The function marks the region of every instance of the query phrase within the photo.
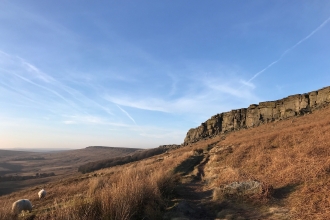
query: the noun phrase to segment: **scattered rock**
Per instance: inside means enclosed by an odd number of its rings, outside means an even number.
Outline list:
[[[269,186],[261,182],[253,180],[248,180],[250,181],[237,182],[233,182],[229,184],[220,186],[220,188],[214,190],[215,195],[214,196],[215,198],[219,198],[223,197],[227,198],[250,197],[257,197],[261,198],[264,197],[268,197],[272,192],[272,186]]]

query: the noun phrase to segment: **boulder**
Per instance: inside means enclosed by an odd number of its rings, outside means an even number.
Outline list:
[[[233,182],[229,184],[225,185],[221,185],[220,187],[215,189],[213,194],[214,198],[229,199],[235,199],[240,198],[247,199],[252,198],[265,199],[272,195],[273,191],[273,187],[270,185],[254,180],[249,180],[247,181],[237,182]]]

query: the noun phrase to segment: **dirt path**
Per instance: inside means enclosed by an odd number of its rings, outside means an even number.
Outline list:
[[[192,182],[187,183],[183,184],[178,194],[178,203],[177,207],[179,207],[179,211],[181,211],[187,219],[196,220],[203,219],[207,220],[210,219],[214,219],[215,216],[210,212],[209,208],[209,204],[212,198],[212,190],[204,189],[204,184],[200,181],[193,180]]]
[[[168,209],[163,218],[165,220],[246,220],[250,219],[257,220],[261,220],[265,219],[272,220],[286,220],[290,219],[288,212],[289,210],[276,206],[269,206],[261,207],[246,203],[218,202],[212,201],[213,188],[209,188],[207,184],[203,180],[204,175],[205,177],[204,168],[209,160],[209,153],[203,153],[191,157],[184,161],[177,167],[176,172],[181,175],[181,182],[177,187],[175,191],[176,196],[172,201],[173,204]]]
[[[182,163],[179,167],[178,172],[182,174],[182,180],[180,185],[176,189],[176,199],[173,200],[174,205],[170,207],[168,212],[165,214],[164,219],[175,220],[210,220],[216,219],[214,215],[209,209],[209,204],[212,199],[212,189],[207,189],[206,184],[201,180],[204,175],[204,167],[209,159],[209,155],[205,154],[200,155],[192,156]]]

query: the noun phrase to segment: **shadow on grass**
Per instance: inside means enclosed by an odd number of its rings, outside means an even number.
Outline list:
[[[288,185],[275,189],[274,188],[273,196],[274,198],[279,199],[283,199],[285,198],[290,194],[296,190],[296,188],[300,185],[298,184],[288,184]]]
[[[5,162],[1,162],[3,163],[0,163],[0,168],[4,168],[6,170],[4,171],[0,171],[0,175],[3,175],[13,173],[11,174],[17,173],[22,171],[23,166],[19,164],[14,164]]]
[[[199,164],[203,160],[204,156],[205,155],[200,155],[196,156],[192,156],[187,159],[184,161],[178,166],[174,169],[174,173],[181,173],[182,175],[186,175],[193,171],[195,166]]]
[[[200,180],[205,176],[204,168],[207,163],[208,163],[209,159],[209,155],[208,155],[203,162],[201,162],[198,166],[198,168],[197,179]]]

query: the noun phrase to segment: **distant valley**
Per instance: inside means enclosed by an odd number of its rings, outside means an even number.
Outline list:
[[[63,150],[45,149],[44,152],[38,152],[14,150],[0,150],[0,195],[6,194],[26,187],[36,185],[34,184],[46,183],[53,180],[63,178],[74,175],[78,173],[78,167],[83,164],[94,161],[118,157],[125,156],[142,149],[134,148],[104,147],[100,146],[91,146],[83,149],[69,150]]]
[[[303,95],[296,95],[278,102],[282,105],[271,105],[268,109],[262,104],[249,106],[244,117],[235,117],[236,110],[226,113],[221,113],[188,132],[185,143],[181,145],[165,145],[150,150],[93,146],[82,149],[53,152],[32,152],[0,150],[0,204],[0,219],[10,219],[12,203],[18,199],[29,198],[34,206],[32,213],[21,219],[33,219],[38,220],[49,219],[50,215],[55,219],[162,219],[166,220],[181,219],[199,220],[230,219],[262,219],[269,220],[280,219],[284,220],[295,219],[330,219],[330,202],[328,195],[330,188],[330,150],[329,146],[330,128],[330,86],[321,90]],[[37,192],[43,188],[49,192],[44,200],[38,199]],[[245,123],[254,120],[254,126],[249,126]],[[239,121],[244,123],[237,127]],[[84,169],[78,172],[78,167]]]

